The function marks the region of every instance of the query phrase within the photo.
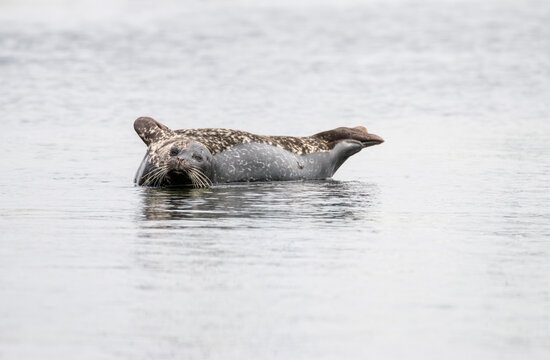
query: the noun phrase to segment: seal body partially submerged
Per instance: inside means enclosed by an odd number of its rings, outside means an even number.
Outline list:
[[[383,139],[376,135],[368,133],[364,127],[347,128],[342,127],[305,137],[271,136],[261,136],[242,131],[225,129],[194,129],[172,130],[151,118],[141,117],[134,122],[135,130],[148,147],[147,152],[135,176],[135,183],[144,186],[186,186],[205,187],[218,183],[312,179],[325,179],[331,177],[347,158],[366,147],[382,143]]]

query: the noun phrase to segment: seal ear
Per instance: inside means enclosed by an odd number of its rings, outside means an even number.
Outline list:
[[[141,117],[136,119],[134,123],[134,128],[137,133],[146,145],[148,146],[159,138],[172,131],[168,127],[160,123],[149,117]]]

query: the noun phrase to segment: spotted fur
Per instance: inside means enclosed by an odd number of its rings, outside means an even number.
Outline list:
[[[134,124],[135,130],[149,148],[136,177],[136,183],[141,185],[170,183],[169,176],[177,170],[185,171],[190,175],[197,175],[197,181],[202,176],[207,180],[223,182],[304,179],[314,179],[330,177],[347,158],[365,147],[382,143],[382,139],[376,135],[368,133],[365,127],[346,128],[342,127],[304,137],[278,136],[262,136],[239,130],[208,128],[173,130],[150,118],[143,117],[137,119]],[[197,155],[198,161],[194,163],[193,154]],[[170,154],[176,149],[176,154]],[[179,153],[185,149],[186,153]],[[161,173],[158,169],[165,169]],[[195,173],[191,173],[191,167]]]
[[[321,139],[312,136],[308,137],[272,136],[262,136],[243,131],[226,129],[203,128],[205,129],[194,129],[176,130],[175,133],[179,135],[183,135],[188,138],[203,144],[210,150],[213,155],[228,150],[234,146],[239,144],[256,143],[264,144],[274,146],[298,154],[308,154],[316,152],[325,152],[330,150],[329,144]]]
[[[243,131],[237,130],[214,128],[190,129],[177,130],[173,132],[203,144],[210,150],[213,155],[225,151],[238,144],[255,143],[265,144],[281,148],[299,155],[309,154],[317,152],[329,152],[339,140],[350,139],[361,141],[366,141],[372,139],[372,134],[368,134],[364,128],[345,128],[341,127],[336,129],[305,137],[277,136],[266,136],[258,135]]]

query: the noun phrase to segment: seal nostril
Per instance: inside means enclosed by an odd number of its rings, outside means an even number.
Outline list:
[[[185,167],[186,167],[190,166],[190,162],[186,159],[178,157],[177,159],[179,164],[180,164]]]

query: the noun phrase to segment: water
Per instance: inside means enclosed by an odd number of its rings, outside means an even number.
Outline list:
[[[550,81],[550,7],[546,1],[373,1],[353,2],[247,2],[233,1],[81,2],[0,2],[0,102],[2,155],[0,159],[0,359],[362,359],[366,358],[463,359],[546,359],[550,354]],[[334,127],[364,125],[387,142],[365,150],[346,162],[331,181],[242,184],[202,190],[170,190],[135,188],[131,181],[146,149],[131,127],[134,118],[150,115],[171,127],[226,127],[273,135],[308,135]]]

